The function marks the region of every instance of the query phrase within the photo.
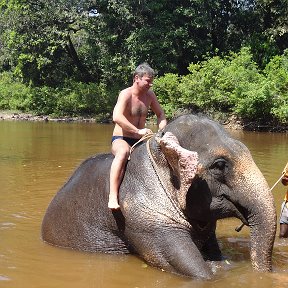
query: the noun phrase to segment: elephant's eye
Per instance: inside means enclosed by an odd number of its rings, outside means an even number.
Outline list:
[[[221,158],[216,160],[215,160],[213,164],[210,167],[210,172],[216,176],[224,176],[228,171],[228,164],[226,160]]]

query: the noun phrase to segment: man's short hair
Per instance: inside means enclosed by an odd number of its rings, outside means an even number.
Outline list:
[[[151,68],[149,64],[145,63],[143,63],[139,65],[135,70],[133,75],[133,79],[137,74],[141,79],[144,75],[147,75],[152,78],[154,78],[155,74],[155,71]]]

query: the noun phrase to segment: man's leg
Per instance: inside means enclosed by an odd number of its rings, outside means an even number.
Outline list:
[[[112,152],[115,156],[113,160],[111,165],[110,176],[110,189],[108,207],[111,209],[119,209],[120,207],[118,201],[118,193],[120,185],[124,175],[124,171],[127,160],[129,156],[130,148],[130,147],[127,142],[121,139],[118,139],[112,142]]]
[[[280,226],[279,237],[282,238],[288,238],[288,214],[287,201],[284,201],[281,206],[280,219]]]
[[[282,238],[288,238],[288,224],[280,224],[280,228],[279,237]]]

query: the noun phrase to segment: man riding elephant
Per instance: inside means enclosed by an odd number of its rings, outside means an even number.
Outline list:
[[[215,233],[217,219],[236,217],[250,227],[251,237],[250,251],[252,266],[256,271],[272,271],[272,252],[276,229],[276,214],[273,196],[265,179],[253,160],[249,151],[244,144],[234,139],[217,123],[203,116],[191,115],[182,115],[169,123],[145,143],[140,144],[133,152],[127,164],[125,174],[119,190],[119,203],[121,211],[107,208],[110,187],[109,180],[110,167],[114,157],[110,154],[101,154],[91,157],[83,162],[56,195],[49,205],[42,223],[42,237],[44,241],[57,246],[93,252],[118,253],[135,253],[149,264],[169,272],[187,276],[208,279],[214,275],[206,260],[222,259]]]
[[[113,120],[115,124],[112,140],[112,154],[115,156],[111,165],[110,178],[110,190],[108,207],[112,209],[116,209],[120,208],[118,201],[118,190],[123,177],[126,163],[130,152],[130,148],[144,135],[153,132],[145,127],[146,118],[148,113],[148,108],[150,107],[157,117],[157,122],[160,130],[167,124],[164,112],[159,103],[154,93],[150,88],[152,87],[154,76],[154,71],[148,64],[144,63],[137,67],[134,73],[133,82],[132,86],[121,91],[117,102],[113,112]]]

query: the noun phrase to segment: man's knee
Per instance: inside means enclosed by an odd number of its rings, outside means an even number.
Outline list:
[[[130,146],[124,141],[122,139],[121,143],[120,140],[116,140],[116,142],[112,147],[112,152],[117,160],[120,161],[127,161],[128,158],[130,154]]]
[[[288,224],[280,224],[280,228],[279,235],[280,238],[288,238]]]
[[[118,149],[118,151],[116,151],[115,156],[115,158],[119,159],[117,160],[126,161],[128,158],[130,153],[130,149],[125,147],[120,148],[122,149]]]

